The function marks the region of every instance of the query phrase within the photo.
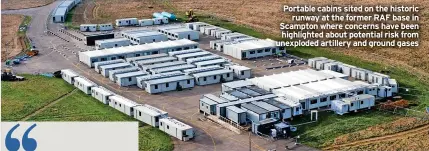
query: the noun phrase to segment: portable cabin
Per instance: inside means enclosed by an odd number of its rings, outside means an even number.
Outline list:
[[[254,97],[260,96],[264,94],[262,94],[257,92],[250,89],[246,87],[242,87],[244,88],[236,88],[235,90],[243,93],[247,95],[247,96]]]
[[[155,18],[151,19],[153,20],[153,22],[154,25],[158,25],[162,24],[162,19],[160,18]]]
[[[185,39],[180,40],[159,42],[140,45],[127,46],[123,47],[112,48],[104,50],[97,50],[93,51],[79,52],[79,61],[89,66],[93,66],[93,63],[98,62],[101,60],[109,60],[122,59],[141,56],[145,55],[165,53],[175,50],[179,49],[183,50],[184,49],[198,48],[199,44],[196,42]]]
[[[240,79],[245,79],[250,78],[252,74],[251,72],[251,68],[245,67],[247,66],[236,65],[232,65],[230,66],[226,66],[226,69],[233,71],[233,74],[235,78]]]
[[[85,32],[93,32],[97,31],[97,24],[81,24],[80,27],[80,31]]]
[[[208,26],[212,26],[211,25],[203,22],[194,22],[192,23],[187,23],[186,25],[189,29],[197,31],[200,31],[200,27]]]
[[[136,77],[147,75],[148,75],[148,73],[143,71],[133,71],[135,72],[130,72],[126,73],[116,74],[116,83],[120,86],[127,86],[136,85],[137,83]]]
[[[224,82],[232,81],[233,79],[232,71],[224,69],[220,70],[218,70],[205,72],[193,74],[193,77],[195,77],[196,83],[198,85],[207,85]]]
[[[335,62],[335,60],[328,59],[326,60],[316,60],[316,62],[315,69],[320,70],[324,70],[325,64]]]
[[[194,87],[194,78],[191,76],[183,75],[185,76],[179,76],[167,78],[145,81],[146,85],[145,89],[147,92],[152,94],[165,92],[170,91],[185,89],[191,88]]]
[[[182,27],[180,28],[165,28],[159,29],[159,31],[165,34],[166,34],[169,39],[176,39],[174,40],[183,39],[194,40],[199,40],[199,33],[196,31],[191,30],[187,28]]]
[[[290,116],[294,117],[292,116],[297,116],[303,114],[302,104],[301,103],[297,101],[293,101],[293,100],[281,97],[277,97],[279,98],[275,98],[273,99],[290,107],[291,107],[292,113],[293,114]]]
[[[134,118],[147,124],[157,128],[159,127],[159,121],[160,119],[168,117],[168,113],[155,107],[145,104],[146,105],[136,106],[134,109]]]
[[[138,20],[139,26],[149,26],[154,25],[154,20],[152,19],[140,19],[142,20]]]
[[[137,86],[142,89],[145,89],[146,86],[144,82],[147,81],[166,78],[172,77],[185,75],[185,74],[179,71],[175,71],[175,72],[164,73],[158,74],[148,75],[144,76],[136,77],[137,82]]]
[[[333,62],[325,63],[323,69],[325,70],[336,71],[334,72],[338,71],[338,64],[339,64],[341,63],[334,61],[336,62]]]
[[[109,79],[113,82],[117,81],[117,79],[116,75],[118,74],[127,73],[131,72],[140,71],[140,68],[133,66],[132,67],[126,68],[115,70],[110,71],[109,74]]]
[[[169,19],[167,17],[164,17],[160,18],[162,23],[164,24],[168,24],[169,23]]]
[[[228,40],[228,41],[217,42],[215,45],[217,46],[215,47],[217,51],[224,52],[224,49],[226,45],[231,45],[240,43],[241,42],[231,41]]]
[[[194,48],[196,49],[181,50],[169,52],[168,53],[169,56],[173,56],[174,57],[178,55],[193,53],[205,51],[199,48]]]
[[[98,50],[117,47],[129,46],[131,44],[130,40],[129,40],[125,38],[118,38],[116,39],[112,39],[100,40],[96,40],[95,42],[95,46],[96,50]]]
[[[186,61],[186,59],[195,58],[206,56],[208,56],[212,55],[212,53],[205,51],[201,51],[203,52],[198,52],[185,54],[177,55],[175,56],[179,59],[178,60]]]
[[[228,102],[229,101],[220,98],[212,94],[204,94],[200,99],[200,112],[202,112],[206,114],[216,115],[216,105]]]
[[[393,93],[398,93],[398,84],[396,80],[394,79],[390,79],[388,80],[389,86],[390,87],[391,87]]]
[[[197,62],[207,61],[212,60],[219,59],[223,58],[217,55],[208,55],[210,56],[206,56],[195,58],[190,58],[186,59],[186,62],[189,64],[193,64]]]
[[[352,68],[351,74],[352,73],[351,77],[352,77],[359,80],[367,81],[368,77],[368,73],[371,73],[371,71],[360,68]]]
[[[167,36],[163,34],[156,31],[146,30],[135,30],[131,31],[127,31],[121,32],[121,35],[126,38],[130,40],[133,44],[137,45],[149,43],[165,41],[169,41],[168,40]]]
[[[164,132],[183,141],[188,141],[194,138],[194,134],[195,134],[194,130],[192,127],[177,120],[169,117],[165,118],[160,119],[160,122],[159,129]]]
[[[159,54],[145,55],[142,56],[127,58],[126,61],[134,65],[137,65],[133,63],[135,62],[138,61],[153,59],[165,57],[169,56],[168,55],[164,53]]]
[[[228,102],[216,105],[216,114],[217,116],[221,116],[226,117],[226,107],[234,105],[235,106],[240,107],[241,104],[242,104],[248,103],[256,101],[261,101],[267,99],[274,98],[277,96],[273,94],[267,94],[269,95],[265,95],[251,98],[242,99],[234,101],[232,101],[226,100],[230,102]],[[224,98],[222,97],[221,97],[222,99]],[[244,110],[242,106],[241,107]],[[223,93],[226,94],[228,93]],[[248,116],[247,118],[249,118]]]
[[[72,0],[67,0],[69,1],[64,1],[58,5],[58,8],[66,8],[67,12],[71,10],[75,5],[75,2]]]
[[[52,14],[52,19],[54,23],[61,23],[65,22],[67,15],[66,17],[67,12],[67,8],[63,7],[58,7],[60,8],[56,8],[54,11],[53,16]]]
[[[221,39],[223,35],[232,33],[232,31],[228,30],[217,30],[215,33],[215,38],[217,39]]]
[[[331,70],[325,70],[327,69],[323,70],[321,70],[317,72],[321,72],[328,75],[335,76],[333,77],[343,79],[347,80],[348,79],[348,75],[341,73]]]
[[[63,79],[70,84],[72,84],[73,85],[75,81],[75,78],[80,76],[78,75],[80,74],[78,74],[72,70],[70,69],[63,69],[62,71],[61,69],[61,74]]]
[[[271,115],[268,111],[258,106],[251,103],[245,103],[241,104],[241,109],[245,111],[246,111],[246,113],[247,119],[248,119],[253,122],[256,122],[261,121],[265,119],[267,119],[267,117]]]
[[[378,97],[384,98],[389,97],[393,96],[392,95],[392,88],[388,86],[381,86],[379,87],[378,88]]]
[[[217,65],[220,66],[224,66],[224,64],[228,63],[228,61],[224,59],[214,59],[216,60],[211,60],[199,62],[193,63],[198,67],[204,67]]]
[[[110,98],[110,97],[115,95],[114,93],[107,89],[103,87],[99,86],[100,87],[93,87],[92,90],[91,94],[93,98],[97,99],[98,100],[104,104],[109,104]]]
[[[174,61],[172,62],[168,62],[162,63],[151,65],[149,65],[143,66],[143,70],[147,71],[151,70],[155,70],[156,69],[170,67],[183,65],[187,64],[186,62],[182,61]]]
[[[98,29],[101,31],[112,31],[113,29],[113,25],[111,23],[108,23],[104,24],[98,24]]]
[[[237,89],[237,88],[248,87],[253,85],[254,84],[250,81],[244,80],[240,80],[238,81],[234,81],[230,82],[222,83],[222,86],[221,91],[224,92]]]
[[[121,63],[106,65],[100,66],[100,70],[101,68],[100,72],[104,77],[108,78],[109,74],[110,71],[120,69],[132,67],[132,65],[130,63],[126,62],[125,63]]]
[[[205,30],[200,30],[201,33],[206,35],[210,35],[212,30],[220,29],[218,28],[220,27],[212,26],[207,26],[203,29]]]
[[[187,74],[188,75],[192,75],[198,73],[206,72],[211,71],[225,69],[221,67],[216,65],[217,66],[210,66],[198,68],[195,68],[183,70],[183,72]]]
[[[210,48],[216,50],[218,50],[218,48],[220,45],[218,44],[226,42],[231,42],[234,40],[212,40],[214,41],[210,41]]]
[[[168,67],[161,68],[150,70],[151,73],[154,74],[164,73],[176,71],[183,71],[189,69],[196,68],[196,66],[194,65],[184,64],[186,65],[180,65]]]
[[[356,68],[358,67],[354,66],[342,63],[343,64],[339,64],[338,66],[339,68],[339,72],[349,76],[352,76],[352,71],[355,67]]]
[[[240,124],[238,125],[243,125],[247,123],[246,120],[247,116],[246,115],[246,111],[243,110],[235,106],[230,106],[226,107],[226,118],[227,118],[234,122],[235,123]]]
[[[390,76],[383,74],[375,72],[372,72],[368,73],[368,80],[366,80],[370,83],[375,83],[383,85],[387,85],[388,84],[388,80],[390,77]]]
[[[133,26],[138,25],[138,19],[136,18],[126,18],[122,19],[117,19],[116,22],[116,26],[120,27],[123,26]]]
[[[308,59],[308,66],[313,67],[311,68],[316,68],[316,61],[321,60],[328,60],[328,58],[322,57],[314,57],[316,58],[312,58]]]
[[[280,118],[283,119],[283,120],[292,118],[292,108],[289,106],[274,99],[267,99],[269,100],[264,100],[264,102],[265,102],[280,109]]]
[[[86,94],[91,95],[91,91],[93,87],[98,87],[96,86],[98,85],[93,82],[83,77],[75,77],[74,80],[75,80],[74,85],[76,87]]]
[[[230,90],[232,91],[228,91],[224,92],[227,93],[231,95],[240,99],[247,99],[253,97],[249,95],[240,91],[236,90]]]
[[[124,97],[117,95],[115,95],[108,98],[110,99],[109,106],[110,106],[129,116],[134,117],[134,108],[141,105],[135,102]]]
[[[349,109],[349,104],[346,104],[348,103],[341,101],[343,100],[334,100],[332,101],[331,102],[331,110],[333,111],[337,114],[342,115],[348,113]]]
[[[276,46],[276,42],[270,39],[267,39],[263,40],[246,41],[234,44],[226,45],[222,46],[224,47],[223,51],[225,54],[241,60],[262,57],[271,55],[279,53],[284,53],[286,52],[284,48],[285,47],[278,47]]]
[[[232,101],[236,101],[240,99],[227,93],[224,93],[219,96],[222,100],[223,99],[226,100],[230,102]]]
[[[251,102],[251,103],[268,111],[270,112],[268,113],[267,114],[267,118],[275,118],[280,119],[280,108],[278,108],[272,105],[262,101],[253,101],[255,102]]]
[[[100,73],[100,69],[102,69],[100,67],[104,65],[108,65],[112,64],[123,63],[126,61],[122,59],[118,59],[116,60],[103,61],[94,63],[94,68],[97,73]]]
[[[159,57],[161,58],[150,59],[138,61],[134,62],[134,65],[139,66],[141,68],[143,68],[143,66],[150,65],[152,65],[160,63],[170,62],[177,61],[177,58],[175,57]]]
[[[229,33],[231,34],[226,34],[222,36],[222,40],[232,40],[244,38],[255,38],[244,34],[238,33]]]
[[[375,97],[371,95],[365,94],[361,94],[363,95],[358,95],[347,98],[341,100],[349,105],[349,110],[350,112],[353,111],[357,112],[357,110],[366,108],[370,109],[371,107],[375,105]]]

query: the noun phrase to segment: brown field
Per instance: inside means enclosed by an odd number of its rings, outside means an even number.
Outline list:
[[[275,35],[279,35],[279,23],[283,21],[288,21],[291,14],[282,12],[283,5],[297,5],[301,4],[324,5],[329,5],[333,4],[340,5],[368,5],[419,4],[421,8],[420,15],[421,24],[420,25],[420,47],[416,48],[352,48],[348,49],[338,48],[327,48],[330,50],[335,51],[349,55],[357,56],[365,60],[396,66],[399,66],[411,71],[416,71],[423,75],[429,76],[429,51],[427,51],[429,47],[429,30],[427,30],[429,23],[429,12],[427,8],[429,7],[429,1],[421,0],[377,0],[379,1],[369,0],[356,1],[348,0],[337,0],[331,1],[311,0],[307,1],[297,0],[287,0],[289,1],[277,0],[264,1],[256,0],[245,0],[241,1],[225,0],[176,0],[172,1],[164,0],[150,0],[146,1],[136,0],[95,0],[94,6],[86,8],[85,15],[73,18],[73,21],[78,23],[85,22],[97,23],[108,22],[113,22],[116,18],[131,17],[135,17],[142,18],[151,17],[151,14],[156,11],[174,11],[182,14],[187,10],[192,8],[197,15],[213,15],[219,18],[230,20],[236,23],[249,26],[263,32]]]
[[[1,52],[1,60],[3,61],[18,54],[22,51],[22,46],[20,40],[21,40],[17,33],[20,25],[24,18],[24,16],[22,15],[1,15],[2,18],[1,23],[1,47],[2,45]]]
[[[2,10],[18,9],[29,8],[37,7],[46,5],[51,3],[55,1],[56,0],[2,0],[1,3]]]

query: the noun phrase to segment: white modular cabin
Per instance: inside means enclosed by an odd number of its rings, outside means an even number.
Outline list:
[[[341,115],[345,114],[349,112],[349,104],[344,102],[340,100],[334,100],[332,101],[331,102],[331,110],[333,111],[337,114]]]
[[[115,95],[108,98],[110,99],[109,106],[110,106],[123,113],[129,116],[135,117],[134,116],[134,108],[141,105],[135,102],[124,97],[117,95]]]
[[[153,20],[153,22],[154,25],[158,25],[162,24],[162,19],[160,18],[155,18],[151,19]]]
[[[163,25],[164,24],[168,24],[169,23],[169,19],[166,17],[162,17],[164,18],[160,18]]]
[[[220,29],[218,28],[220,27],[212,26],[208,26],[204,27],[204,30],[202,30],[200,28],[200,33],[207,35],[210,35],[212,30]]]
[[[211,71],[220,70],[225,69],[219,66],[215,65],[216,66],[211,66],[196,68],[189,69],[182,71],[188,75],[192,75],[198,73],[206,72]]]
[[[132,67],[132,65],[130,63],[126,62],[125,63],[121,63],[106,65],[101,66],[100,68],[100,72],[104,77],[108,78],[109,76],[109,72],[113,70],[122,69]]]
[[[140,71],[140,68],[133,66],[132,67],[126,68],[115,70],[110,71],[109,74],[109,79],[113,82],[117,81],[117,79],[116,75],[118,74],[127,73],[131,72]]]
[[[72,84],[73,85],[75,81],[75,78],[80,76],[78,75],[80,74],[78,74],[72,70],[70,69],[63,69],[62,71],[61,69],[61,74],[63,79],[70,84]]]
[[[284,120],[292,118],[292,108],[289,106],[285,104],[275,100],[276,99],[271,99],[263,101],[265,102],[280,109],[280,119],[283,119]]]
[[[338,62],[328,62],[330,63],[325,63],[323,68],[324,70],[328,70],[337,72],[339,69],[338,64],[341,64]]]
[[[195,58],[207,56],[213,55],[212,53],[205,51],[201,51],[203,52],[198,52],[185,54],[177,55],[175,56],[179,59],[177,60],[185,61],[190,58]]]
[[[91,94],[92,96],[93,97],[98,100],[104,104],[109,104],[110,98],[110,97],[115,95],[114,93],[107,89],[103,87],[99,86],[100,87],[93,87],[92,90]]]
[[[185,74],[179,71],[173,71],[175,72],[165,73],[149,75],[138,77],[136,77],[137,82],[137,86],[142,89],[145,89],[146,85],[144,82],[147,81],[159,79],[174,77],[179,76],[185,75]]]
[[[136,65],[135,62],[145,60],[160,58],[164,57],[168,57],[168,55],[164,53],[160,53],[162,54],[158,54],[146,55],[134,57],[128,58],[127,57],[126,61],[134,65]]]
[[[176,71],[183,71],[189,69],[196,68],[196,66],[195,65],[183,64],[185,65],[180,65],[168,67],[160,68],[151,70],[149,71],[153,74],[166,73]]]
[[[108,23],[104,24],[98,24],[98,29],[101,31],[112,31],[113,29],[113,25],[111,23]]]
[[[187,28],[182,27],[180,28],[160,28],[158,31],[166,35],[167,35],[168,38],[171,39],[177,40],[182,39],[194,40],[195,41],[199,40],[199,32],[192,30],[191,30]]]
[[[235,78],[240,79],[246,79],[251,77],[252,75],[251,68],[245,67],[247,66],[236,65],[232,65],[230,66],[226,66],[226,70],[227,69],[232,71]]]
[[[145,104],[146,105],[136,106],[134,109],[135,113],[134,114],[134,118],[147,124],[157,128],[159,127],[159,121],[160,119],[168,117],[168,113],[164,111],[149,105]]]
[[[154,70],[156,69],[169,67],[178,66],[187,64],[186,62],[182,61],[174,61],[172,62],[168,62],[162,63],[151,65],[149,65],[143,66],[143,70],[145,71]]]
[[[338,66],[339,70],[339,72],[349,76],[351,77],[352,75],[352,71],[355,67],[356,68],[358,67],[354,66],[342,63],[343,64],[339,64]]]
[[[167,78],[157,79],[155,80],[145,81],[146,87],[145,85],[145,90],[149,93],[153,94],[158,93],[183,89],[193,88],[194,86],[194,78],[191,76],[183,75],[185,76],[178,76]]]
[[[398,93],[398,86],[399,88],[397,81],[394,79],[390,79],[388,80],[389,86],[390,87],[391,87],[393,93]]]
[[[216,60],[212,60],[197,62],[193,63],[198,67],[204,67],[217,65],[220,66],[224,66],[224,64],[230,63],[227,60],[223,59],[214,59]]]
[[[160,122],[159,129],[164,132],[172,136],[177,138],[182,141],[188,141],[194,138],[194,134],[195,134],[194,130],[192,127],[177,120],[169,117],[165,118],[160,119]]]
[[[75,78],[74,86],[76,87],[86,94],[91,95],[92,91],[91,91],[93,87],[98,87],[96,86],[98,85],[93,82],[83,77],[75,77],[74,80]]]
[[[199,48],[196,48],[194,49],[180,50],[169,52],[168,53],[169,56],[173,56],[174,57],[178,55],[193,53],[205,51]]]
[[[235,81],[224,83],[222,83],[222,85],[221,89],[222,93],[228,91],[233,90],[244,87],[248,87],[253,86],[253,83],[251,81],[247,80],[237,80],[239,81]]]
[[[315,69],[320,70],[324,70],[325,64],[330,63],[337,62],[334,60],[329,59],[325,60],[316,60],[315,64],[316,62]]]
[[[112,64],[123,63],[126,61],[122,59],[118,59],[116,60],[103,61],[94,63],[94,68],[97,73],[100,73],[100,69],[102,69],[100,67],[104,65],[108,65]]]
[[[361,109],[365,109],[365,108],[369,109],[373,106],[375,106],[375,97],[371,95],[365,94],[361,94],[363,95],[358,95],[347,98],[341,100],[349,105],[349,110],[350,112],[354,111],[357,112],[357,110]]]
[[[378,97],[385,98],[393,96],[392,92],[392,88],[388,86],[382,86],[378,87]]]
[[[246,111],[247,115],[247,119],[253,122],[257,122],[261,121],[265,119],[267,119],[269,113],[270,112],[262,108],[251,103],[244,103],[242,104],[241,105],[241,109],[245,111]]]
[[[316,61],[321,60],[328,60],[328,58],[322,57],[314,57],[316,58],[312,58],[308,59],[308,66],[313,67],[311,68],[316,68]]]
[[[223,35],[232,33],[232,31],[228,30],[216,30],[214,34],[216,34],[213,36],[217,39],[221,39]]]
[[[131,41],[125,38],[115,38],[117,39],[113,39],[97,40],[95,42],[95,46],[96,50],[98,50],[110,48],[120,47],[127,46],[131,45]]]
[[[338,78],[339,78],[347,80],[349,76],[345,74],[337,72],[330,70],[328,70],[324,69],[326,70],[322,70],[318,71],[329,75],[335,76],[333,77]]]
[[[199,43],[185,39],[180,39],[182,40],[168,41],[158,42],[140,45],[127,46],[107,49],[82,52],[79,52],[79,61],[91,67],[92,67],[95,62],[111,60],[122,59],[141,56],[145,55],[154,54],[166,53],[175,50],[180,49],[182,50],[187,48],[190,49],[198,48]]]
[[[196,22],[192,23],[192,25],[190,29],[192,30],[199,31],[200,31],[200,27],[208,26],[212,26],[212,25],[202,22]],[[189,25],[188,26],[189,28]]]
[[[235,106],[230,106],[226,107],[226,118],[227,118],[234,122],[235,123],[240,124],[238,125],[243,125],[247,123],[246,116],[246,111],[243,110]]]
[[[205,56],[196,58],[192,58],[186,59],[186,62],[189,64],[193,64],[197,62],[208,61],[210,60],[221,59],[222,57],[212,54],[214,55]]]
[[[273,118],[280,119],[281,114],[280,113],[280,108],[278,108],[274,106],[263,101],[253,101],[255,102],[251,102],[251,103],[268,111],[270,112],[268,113],[267,114],[268,118]]]
[[[238,33],[231,33],[229,34],[224,34],[221,39],[222,40],[231,40],[245,38],[255,38],[244,34]]]
[[[205,72],[197,73],[192,75],[194,78],[195,76],[196,84],[199,85],[207,85],[226,82],[234,80],[233,79],[233,75],[232,71],[224,69],[220,70],[217,70]]]
[[[152,19],[140,19],[142,20],[138,20],[139,26],[149,26],[154,25],[154,20]]]
[[[276,46],[276,42],[270,39],[265,39],[267,40],[260,40],[246,41],[234,44],[226,45],[224,45],[224,47],[223,51],[225,54],[241,60],[262,57],[272,55],[278,53],[285,53],[286,51],[284,47],[278,47]]]
[[[67,15],[66,17],[67,12],[67,8],[65,7],[58,7],[60,8],[56,8],[54,11],[53,16],[52,14],[52,19],[54,23],[61,23],[65,22]]]
[[[213,37],[217,38],[216,35],[218,32],[229,31],[229,30],[222,28],[218,27],[217,29],[211,30],[209,34],[207,34]],[[220,38],[222,36],[221,34]]]
[[[389,80],[390,76],[383,74],[375,72],[372,72],[368,73],[368,80],[366,80],[370,83],[374,83],[382,85],[387,85]]]
[[[117,19],[116,22],[116,26],[120,27],[123,26],[133,26],[138,25],[138,19],[136,18],[126,18],[122,19]]]
[[[231,42],[234,40],[212,40],[214,41],[210,41],[210,48],[216,50],[221,50],[224,48],[222,47],[222,49],[218,49],[218,47],[222,46],[220,44],[219,46],[220,43]]]
[[[80,27],[80,31],[85,32],[93,32],[97,31],[97,24],[81,24]]]
[[[137,83],[136,77],[148,75],[149,74],[143,71],[133,71],[135,72],[130,72],[126,73],[116,74],[116,83],[120,86],[127,86],[136,85]]]
[[[139,66],[141,68],[143,68],[143,66],[150,65],[152,65],[160,63],[170,62],[177,61],[177,58],[175,57],[160,57],[162,58],[157,58],[153,59],[143,60],[134,62],[134,65]]]
[[[225,100],[218,97],[212,94],[204,94],[200,99],[200,108],[199,106],[200,112],[204,112],[206,114],[216,115],[216,105],[228,102],[228,100]]]
[[[125,31],[121,33],[122,37],[124,37],[130,40],[131,42],[132,43],[136,45],[144,44],[157,42],[168,41],[168,40],[167,36],[163,34],[156,31],[146,30],[134,30],[132,31]]]
[[[367,81],[368,77],[368,73],[369,73],[373,72],[365,69],[359,68],[353,68],[351,72],[352,73],[351,77],[352,77],[359,80]]]

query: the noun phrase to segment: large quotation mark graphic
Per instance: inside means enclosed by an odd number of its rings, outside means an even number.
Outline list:
[[[7,134],[5,140],[5,144],[6,148],[10,151],[18,151],[19,147],[20,149],[20,144],[21,142],[16,138],[12,138],[12,134],[20,125],[21,124],[17,124],[11,128]],[[25,132],[22,138],[22,145],[25,151],[33,151],[37,148],[37,144],[36,140],[32,138],[28,138],[28,136],[32,129],[38,125],[34,124],[28,128]]]

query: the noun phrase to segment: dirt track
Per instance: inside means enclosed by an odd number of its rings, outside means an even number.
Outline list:
[[[424,126],[406,131],[389,135],[361,140],[339,145],[335,145],[328,147],[322,149],[325,150],[336,150],[347,147],[361,146],[364,145],[373,144],[377,143],[390,141],[394,140],[407,138],[407,137],[416,135],[422,133],[429,133],[429,125],[424,125]]]

